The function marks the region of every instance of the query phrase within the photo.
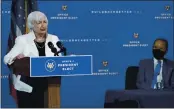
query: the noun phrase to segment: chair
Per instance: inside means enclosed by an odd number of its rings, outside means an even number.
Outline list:
[[[138,66],[129,66],[126,71],[125,82],[125,90],[128,90],[137,89],[136,83],[137,77],[138,72],[139,68]],[[132,100],[120,101],[116,100],[112,103],[106,103],[104,104],[104,108],[138,108],[138,103],[136,101]]]
[[[126,71],[125,84],[125,90],[137,89],[136,83],[137,77],[138,72],[139,68],[138,66],[129,66]]]

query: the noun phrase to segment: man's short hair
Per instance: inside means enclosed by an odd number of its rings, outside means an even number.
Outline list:
[[[166,39],[162,38],[158,38],[154,41],[153,46],[157,40],[158,42],[159,40],[164,42],[166,47],[166,52],[168,49],[168,41]]]

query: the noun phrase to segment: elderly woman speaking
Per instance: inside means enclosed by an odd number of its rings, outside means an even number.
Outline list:
[[[13,47],[7,54],[4,58],[4,62],[5,64],[10,65],[17,59],[25,57],[29,57],[46,56],[55,56],[55,52],[54,54],[49,47],[49,46],[48,42],[52,42],[52,43],[57,50],[57,51],[61,50],[56,46],[56,44],[59,40],[57,36],[53,35],[47,33],[48,21],[48,20],[44,13],[38,11],[34,11],[28,15],[27,23],[30,30],[31,31],[27,34],[16,37],[15,44]],[[44,92],[47,88],[47,79],[45,78],[29,77],[21,75],[17,75],[13,74],[13,83],[14,87],[17,91],[18,107],[27,108],[43,108],[44,106]],[[23,85],[20,84],[22,83]]]

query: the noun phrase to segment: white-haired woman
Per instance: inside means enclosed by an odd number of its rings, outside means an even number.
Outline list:
[[[15,45],[13,47],[7,54],[4,58],[4,63],[10,65],[12,65],[15,60],[23,57],[30,57],[35,56],[33,57],[40,56],[54,56],[54,54],[48,46],[48,42],[52,42],[55,48],[59,51],[60,49],[56,46],[56,42],[59,41],[58,37],[54,35],[48,34],[47,31],[48,24],[48,20],[44,13],[38,11],[34,11],[28,15],[27,23],[30,30],[31,31],[27,34],[23,35],[17,37],[15,41]],[[17,91],[17,93],[18,107],[25,108],[43,108],[44,106],[44,90],[48,89],[47,88],[47,80],[44,78],[38,78],[28,77],[21,75],[14,75],[13,73],[13,83],[14,87]],[[22,85],[18,83],[23,82],[26,84],[24,85]]]

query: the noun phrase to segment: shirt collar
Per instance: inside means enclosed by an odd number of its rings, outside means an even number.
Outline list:
[[[154,59],[153,57],[154,63],[158,63],[158,61],[155,57]],[[161,65],[163,65],[163,60],[159,60],[161,61]]]

